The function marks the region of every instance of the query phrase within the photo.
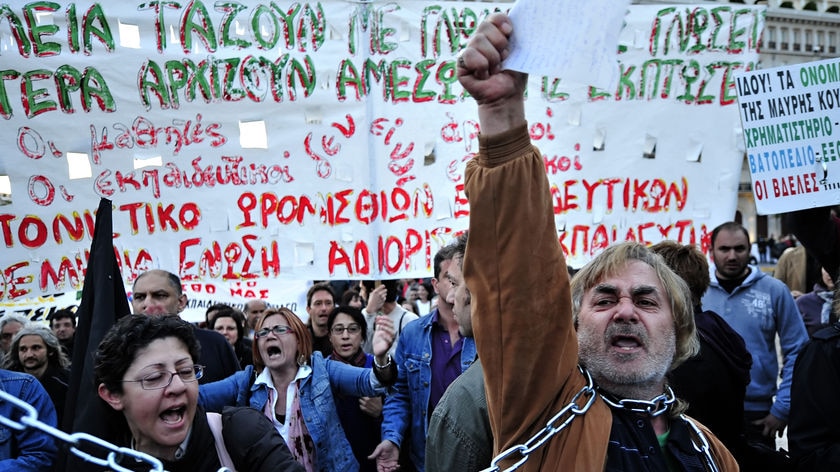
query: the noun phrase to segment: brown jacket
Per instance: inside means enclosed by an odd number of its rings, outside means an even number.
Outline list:
[[[807,255],[805,247],[800,245],[795,247],[789,248],[784,251],[778,261],[773,276],[787,285],[790,291],[797,291],[801,294],[807,293],[811,291],[813,287],[807,287]]]
[[[470,203],[470,234],[464,264],[464,276],[472,294],[473,325],[478,352],[483,364],[490,421],[494,436],[494,453],[525,442],[541,429],[584,386],[584,378],[577,369],[578,347],[572,316],[569,279],[554,220],[554,210],[543,160],[538,149],[531,144],[526,125],[495,136],[480,136],[480,154],[468,163],[466,171],[466,190]],[[610,409],[599,397],[585,415],[577,417],[571,425],[533,453],[520,470],[539,471],[603,470],[612,420]],[[708,432],[721,471],[739,470],[737,464],[722,444]],[[501,466],[510,466],[514,461],[507,461]]]

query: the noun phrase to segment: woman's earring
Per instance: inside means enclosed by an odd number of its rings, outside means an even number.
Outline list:
[[[303,366],[307,364],[306,359],[306,357],[302,354],[300,354],[298,358],[298,364],[299,366]]]

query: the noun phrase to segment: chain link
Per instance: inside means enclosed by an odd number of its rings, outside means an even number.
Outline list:
[[[697,440],[692,437],[692,444],[695,450],[702,454],[708,471],[711,472],[718,472],[720,471],[714,459],[710,445],[705,435],[692,419],[683,414],[680,416],[689,426],[695,434]]]
[[[586,369],[578,366],[579,371],[586,377],[586,383],[570,402],[548,421],[547,425],[524,443],[511,447],[497,455],[492,461],[490,466],[480,472],[511,472],[522,466],[529,458],[530,454],[543,445],[556,434],[569,426],[576,416],[582,415],[588,411],[596,398],[596,391],[592,377]],[[676,401],[676,397],[672,389],[666,385],[666,392],[650,401],[630,400],[624,399],[616,403],[603,395],[599,395],[607,404],[614,408],[620,408],[653,416],[661,415]],[[692,445],[696,451],[703,455],[706,467],[709,472],[720,472],[712,454],[711,447],[704,434],[694,422],[684,415],[680,415],[697,437],[691,439]],[[505,469],[500,469],[499,462],[511,458],[517,454],[521,456],[519,460],[511,466]],[[564,417],[562,423],[558,426],[553,425]],[[580,399],[584,399],[582,406],[578,406]]]
[[[19,421],[15,421],[10,417],[0,415],[0,423],[17,431],[22,431],[28,428],[36,429],[70,446],[69,451],[86,461],[104,467],[109,467],[116,472],[134,472],[134,470],[123,467],[118,461],[128,458],[132,458],[138,462],[149,464],[149,472],[165,472],[161,461],[154,457],[142,452],[123,447],[119,447],[95,436],[82,432],[68,434],[43,422],[39,421],[37,410],[32,406],[0,389],[0,402],[6,401],[23,412]],[[108,451],[106,457],[100,457],[84,452],[79,448],[85,443],[91,444]],[[217,472],[227,472],[231,469],[222,467]]]
[[[640,413],[655,417],[665,413],[676,400],[676,396],[670,386],[666,386],[666,391],[662,394],[649,401],[632,399],[622,399],[616,402],[611,399],[609,395],[601,394],[602,399],[611,407],[619,409],[623,409],[637,413]]]
[[[545,427],[524,443],[512,447],[500,453],[493,459],[489,468],[483,470],[482,472],[508,472],[516,470],[527,461],[531,453],[541,447],[555,435],[569,426],[575,418],[587,412],[596,398],[596,393],[593,380],[588,371],[579,366],[578,368],[585,377],[587,383],[575,395],[570,402],[548,421]],[[499,463],[504,460],[509,459],[517,455],[522,456],[515,464],[505,469],[500,468]]]

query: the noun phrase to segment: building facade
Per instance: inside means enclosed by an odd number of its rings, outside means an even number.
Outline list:
[[[822,60],[840,56],[840,0],[805,1],[757,0],[729,1],[725,0],[687,1],[677,0],[663,1],[649,0],[645,1],[637,0],[634,4],[717,3],[725,3],[755,5],[765,5],[767,9],[759,63],[760,69]],[[789,229],[783,226],[781,215],[757,215],[752,190],[752,184],[746,161],[742,168],[739,190],[737,212],[733,217],[736,221],[740,221],[749,231],[753,241],[760,237],[772,236],[777,240],[782,236],[790,233]]]

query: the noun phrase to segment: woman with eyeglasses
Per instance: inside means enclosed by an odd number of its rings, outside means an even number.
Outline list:
[[[396,367],[387,353],[394,338],[393,322],[383,317],[376,320],[377,326],[373,341],[374,351],[374,368],[359,368],[336,360],[326,359],[318,352],[313,353],[312,340],[304,323],[291,311],[285,308],[267,310],[258,322],[254,343],[254,365],[223,380],[201,386],[199,403],[211,411],[220,411],[225,405],[251,406],[269,418],[286,442],[293,455],[307,472],[359,471],[359,464],[345,435],[335,405],[334,394],[372,397],[383,394],[396,378]]]
[[[362,472],[376,472],[376,462],[367,458],[381,441],[381,431],[383,396],[364,397],[334,393],[336,407],[341,424]],[[351,365],[369,368],[374,365],[374,356],[363,351],[362,346],[367,337],[366,320],[360,309],[349,306],[339,306],[330,313],[327,324],[330,333],[329,337],[333,350],[328,358]]]
[[[227,409],[214,424],[220,425],[215,432],[211,424],[212,420],[198,404],[198,381],[203,373],[203,366],[194,364],[200,350],[190,325],[176,316],[153,317],[131,314],[120,319],[104,337],[95,354],[94,374],[100,396],[116,413],[112,422],[117,435],[106,439],[159,459],[166,471],[217,471],[223,464],[239,471],[301,471],[301,467],[293,458],[283,439],[264,416],[248,408]],[[124,467],[132,471],[138,464],[120,463]],[[222,460],[222,449],[228,456]]]

